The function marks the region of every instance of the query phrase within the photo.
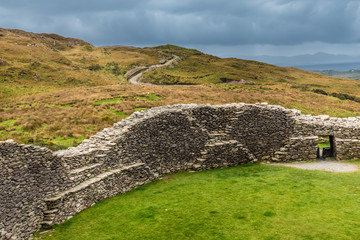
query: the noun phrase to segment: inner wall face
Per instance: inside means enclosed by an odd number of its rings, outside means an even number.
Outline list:
[[[272,111],[265,109],[248,109],[243,112],[235,123],[236,128],[231,133],[235,139],[241,142],[258,158],[268,155],[278,150],[285,145],[288,140],[293,134],[295,125],[294,121],[283,112],[281,111]]]
[[[120,143],[122,146],[122,156],[127,156],[121,164],[128,164],[140,161],[152,165],[156,165],[165,171],[167,169],[171,169],[178,165],[179,171],[185,168],[187,163],[200,156],[200,152],[204,147],[209,137],[195,121],[190,121],[188,115],[180,112],[172,112],[168,113],[163,113],[136,125],[124,136]]]

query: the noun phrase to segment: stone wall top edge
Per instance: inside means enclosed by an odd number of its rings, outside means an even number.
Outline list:
[[[156,107],[146,110],[135,112],[125,119],[113,124],[113,126],[106,128],[90,137],[89,139],[85,139],[79,146],[52,152],[56,156],[72,156],[80,154],[88,153],[94,150],[98,147],[106,146],[121,137],[122,134],[127,131],[127,129],[141,122],[158,115],[168,112],[172,112],[188,110],[205,107],[216,108],[251,107],[262,108],[270,110],[279,110],[285,112],[298,121],[310,124],[319,124],[317,123],[326,124],[343,124],[350,123],[350,127],[359,126],[360,129],[360,116],[355,117],[341,118],[330,117],[327,115],[321,115],[315,116],[302,114],[300,110],[294,109],[287,109],[279,105],[272,105],[265,102],[261,103],[249,104],[239,102],[241,103],[233,103],[220,105],[202,104],[179,104]],[[42,147],[31,145],[19,144],[18,145],[25,147],[30,146],[45,150],[52,151],[46,147]],[[0,145],[5,144],[17,144],[11,140],[0,141]],[[90,146],[95,143],[95,148],[90,148]]]
[[[286,112],[294,116],[300,115],[302,113],[296,109],[287,109],[281,106],[277,105],[270,105],[267,103],[258,103],[254,104],[238,103],[233,103],[220,105],[202,104],[196,104],[192,103],[190,104],[179,104],[156,107],[146,110],[139,111],[132,114],[127,118],[113,124],[113,126],[105,129],[95,134],[88,139],[85,139],[81,144],[76,147],[72,147],[65,150],[61,150],[54,153],[58,156],[66,156],[71,157],[84,154],[87,154],[93,151],[96,151],[96,148],[104,147],[109,144],[121,138],[122,134],[126,132],[129,128],[146,120],[153,117],[166,113],[177,112],[181,111],[182,112],[189,110],[190,111],[194,109],[205,107],[216,108],[236,108],[250,107],[263,108],[271,110],[278,110]]]
[[[9,140],[1,141],[0,142],[0,147],[2,146],[13,147],[27,149],[32,151],[45,152],[51,153],[54,152],[50,149],[46,147],[36,146],[38,145],[26,144],[20,144],[16,142],[12,139],[7,139]]]

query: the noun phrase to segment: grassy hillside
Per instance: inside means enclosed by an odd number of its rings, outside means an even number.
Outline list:
[[[260,62],[230,58],[224,59],[202,53],[195,50],[176,48],[170,46],[162,46],[163,52],[182,56],[183,60],[178,64],[172,68],[162,69],[155,69],[147,73],[143,81],[150,82],[157,84],[195,84],[218,83],[235,82],[242,79],[251,82],[269,87],[274,89],[279,87],[287,89],[291,88],[306,91],[311,91],[317,89],[321,89],[330,93],[339,92],[360,97],[360,83],[347,79],[341,79],[328,77],[320,74],[289,67],[280,67]],[[159,49],[158,46],[153,49]]]
[[[264,102],[281,105],[288,108],[296,108],[307,114],[326,114],[339,117],[360,116],[360,82],[351,80],[334,78],[293,68],[283,68],[263,63],[232,58],[223,59],[202,53],[196,50],[169,45],[150,48],[139,48],[119,46],[97,48],[81,40],[66,38],[53,34],[35,34],[17,30],[0,29],[0,140],[11,138],[22,143],[31,143],[48,146],[57,149],[75,146],[82,140],[124,118],[136,111],[162,105],[182,103],[199,103],[222,104],[234,102],[244,102],[249,103]],[[138,66],[147,66],[161,62],[173,56],[178,56],[182,59],[177,65],[162,69],[157,69],[147,72],[144,76],[143,81],[161,84],[157,86],[130,85],[124,76],[127,71]]]
[[[70,38],[66,38],[53,34],[33,34],[17,30],[10,30],[0,29],[0,82],[2,86],[0,93],[0,102],[9,102],[13,101],[13,97],[21,95],[30,95],[41,92],[55,91],[59,89],[70,88],[81,86],[99,86],[126,83],[126,79],[123,76],[126,71],[138,65],[145,65],[157,63],[162,54],[153,51],[128,47],[96,48],[90,44],[80,40]]]

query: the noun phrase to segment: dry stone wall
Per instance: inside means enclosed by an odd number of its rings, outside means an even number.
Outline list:
[[[246,104],[240,103],[219,106],[190,104],[161,107],[135,113],[128,118],[94,135],[75,148],[54,152],[46,148],[20,144],[10,141],[0,142],[0,239],[24,239],[40,228],[63,222],[83,210],[102,200],[128,191],[136,187],[152,181],[165,174],[186,170],[201,170],[233,166],[260,160],[279,161],[305,160],[316,159],[318,136],[334,136],[335,156],[338,160],[360,158],[360,117],[342,119],[319,116],[302,115],[299,110],[291,110],[266,104]]]
[[[66,174],[60,160],[55,158],[49,149],[28,145],[20,145],[11,141],[7,141],[0,144],[0,234],[1,238],[9,239],[12,235],[18,238],[25,238],[38,229],[43,219],[44,198],[52,196],[54,192],[65,190],[66,186],[65,182]]]

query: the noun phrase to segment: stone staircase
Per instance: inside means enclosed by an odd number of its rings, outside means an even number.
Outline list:
[[[208,134],[210,138],[206,144],[204,149],[201,153],[201,157],[197,158],[192,167],[197,170],[201,169],[205,169],[216,168],[224,166],[234,166],[239,165],[242,161],[247,162],[256,162],[257,160],[255,156],[247,149],[247,147],[232,138],[230,134],[233,128],[234,121],[238,120],[237,115],[243,112],[234,112],[235,116],[229,119],[229,122],[223,130],[213,131],[209,132]],[[234,155],[239,157],[234,161]]]
[[[97,163],[96,163],[88,165],[78,168],[70,170],[69,174],[69,178],[72,183],[72,185],[77,185],[84,181],[101,173],[104,171],[104,166],[103,162],[99,162]]]
[[[278,151],[275,152],[271,158],[272,161],[280,162],[293,161],[297,161],[316,160],[317,156],[317,152],[318,136],[309,136],[307,137],[292,137],[288,140],[290,141]],[[303,153],[300,156],[299,153]],[[310,151],[308,150],[311,149]]]
[[[75,162],[72,169],[68,171],[69,180],[67,189],[55,195],[45,199],[46,208],[43,213],[42,228],[48,228],[55,224],[60,223],[70,218],[76,214],[102,200],[125,192],[135,187],[149,182],[157,177],[156,173],[149,173],[143,174],[145,167],[144,163],[139,163],[126,166],[109,168],[107,161],[107,155],[105,153],[108,149],[104,148],[96,151],[92,157],[86,157],[80,162]],[[243,162],[256,161],[256,158],[251,154],[247,148],[236,140],[232,139],[231,134],[234,124],[237,119],[236,114],[242,113],[235,113],[235,117],[231,118],[225,128],[214,131],[208,132],[209,139],[205,145],[200,157],[196,159],[192,166],[195,170],[204,169],[217,168],[227,166],[236,166]],[[207,131],[204,127],[203,131]],[[71,158],[76,156],[70,156]]]
[[[79,212],[89,207],[102,200],[127,191],[137,186],[141,185],[147,182],[147,178],[152,179],[151,177],[147,176],[137,177],[137,173],[143,171],[143,163],[138,163],[110,170],[102,170],[102,163],[94,163],[96,164],[89,165],[76,169],[71,170],[69,174],[72,176],[72,180],[76,185],[66,190],[46,199],[45,198],[46,210],[43,212],[44,216],[41,224],[43,228],[48,228],[70,218]],[[125,178],[130,174],[130,178]],[[129,182],[134,181],[136,182],[129,183]]]

